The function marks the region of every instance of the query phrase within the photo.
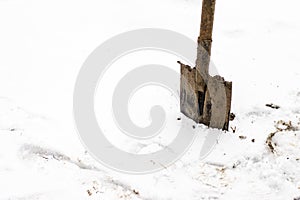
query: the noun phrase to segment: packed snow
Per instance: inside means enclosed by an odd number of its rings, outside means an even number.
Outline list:
[[[93,159],[80,142],[73,120],[72,109],[72,95],[76,77],[82,64],[90,53],[103,42],[113,36],[126,31],[145,27],[169,29],[183,34],[195,40],[198,36],[201,13],[201,1],[191,0],[161,1],[157,0],[147,1],[130,0],[74,1],[0,0],[0,181],[0,200],[17,199],[102,199],[155,200],[246,199],[294,200],[300,198],[300,62],[298,54],[300,27],[299,1],[293,0],[237,1],[239,0],[217,1],[212,56],[218,72],[228,80],[233,81],[233,93],[232,112],[237,116],[230,124],[230,131],[222,131],[214,150],[204,159],[198,159],[202,143],[208,134],[215,134],[221,131],[194,124],[179,112],[178,103],[170,94],[159,89],[148,88],[148,92],[142,92],[133,97],[130,109],[132,119],[141,125],[148,124],[148,113],[139,112],[145,104],[139,103],[151,92],[156,102],[163,95],[162,105],[172,105],[165,110],[173,114],[168,122],[180,126],[183,120],[187,120],[189,126],[196,126],[196,139],[186,154],[177,162],[156,173],[141,175],[124,174],[110,170]],[[136,153],[153,151],[169,142],[175,136],[169,131],[163,139],[152,142],[128,143],[128,140],[118,141],[119,136],[107,136],[122,148]],[[150,53],[151,57],[147,60],[141,55],[135,64],[143,62],[167,63],[170,68],[180,71],[175,58]],[[126,60],[115,64],[116,69],[126,62]]]

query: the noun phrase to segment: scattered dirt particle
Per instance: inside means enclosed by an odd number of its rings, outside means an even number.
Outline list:
[[[277,130],[278,131],[297,131],[298,129],[298,127],[293,126],[291,121],[285,122],[287,121],[279,120],[280,121],[276,122],[275,127]]]
[[[177,119],[178,121],[182,119],[180,118],[179,116]]]
[[[93,193],[89,190],[87,190],[88,195],[91,196],[92,194]]]
[[[139,195],[139,192],[138,191],[134,189],[133,192],[134,194]]]
[[[194,130],[196,127],[194,124],[193,126],[192,126]]]
[[[247,138],[246,136],[239,136],[239,138],[243,140]]]
[[[12,132],[17,130],[15,128],[11,128],[10,131],[12,131]]]
[[[267,138],[266,143],[269,148],[273,154],[275,152],[275,148],[273,144],[272,139],[275,135],[277,132],[273,132],[272,134],[271,132]]]
[[[237,132],[236,131],[236,127],[229,127],[232,129],[233,133]]]
[[[232,121],[235,119],[236,115],[234,113],[230,113],[229,120]]]
[[[254,143],[255,143],[255,139],[250,140]]]
[[[272,103],[270,104],[269,104],[264,105],[273,109],[279,109],[281,107],[277,105],[276,105]]]

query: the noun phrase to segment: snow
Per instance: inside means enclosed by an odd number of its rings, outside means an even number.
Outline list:
[[[222,133],[213,151],[203,160],[199,160],[199,152],[204,139],[209,134],[216,134],[219,130],[209,129],[201,125],[196,126],[197,138],[188,152],[177,162],[162,171],[151,174],[139,175],[122,174],[111,170],[99,164],[86,152],[78,137],[73,123],[72,108],[72,96],[75,80],[82,64],[89,54],[100,44],[112,36],[125,31],[147,27],[163,28],[176,31],[194,39],[198,37],[201,5],[200,1],[190,0],[141,1],[133,0],[71,1],[1,0],[0,5],[0,127],[0,199],[133,199],[181,200],[218,199],[292,199],[300,197],[300,75],[298,49],[300,28],[299,1],[259,0],[246,1],[230,0],[217,2],[214,32],[213,59],[219,73],[234,84],[232,110],[236,115],[235,120],[229,125],[237,130]],[[131,99],[135,105],[149,92],[154,92],[154,101],[159,101],[161,95],[164,95],[163,105],[173,105],[166,110],[172,112],[168,119],[177,129],[181,122],[176,117],[186,118],[178,112],[176,101],[169,94],[158,89],[149,88],[146,92],[138,94]],[[128,151],[137,152],[152,152],[171,141],[173,136],[169,131],[162,139],[142,143],[139,147],[135,141],[128,143],[113,135],[110,139]],[[132,105],[130,111],[132,119],[143,126],[148,123],[148,118],[143,115],[142,105],[137,105],[137,112]],[[165,63],[179,71],[175,58],[151,54],[150,60],[156,63]],[[266,143],[269,134],[276,132],[272,140],[276,152],[271,152]],[[280,106],[277,110],[264,106],[270,102]],[[290,122],[294,128],[290,130],[283,122]],[[195,123],[189,120],[190,127]],[[241,140],[239,136],[247,137]]]

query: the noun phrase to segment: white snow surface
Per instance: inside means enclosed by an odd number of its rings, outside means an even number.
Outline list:
[[[233,81],[233,93],[232,112],[236,114],[235,120],[231,122],[229,131],[223,131],[212,153],[203,160],[199,160],[198,153],[207,134],[213,134],[219,131],[200,125],[196,125],[197,138],[190,149],[180,160],[163,170],[152,174],[140,175],[123,174],[106,168],[93,159],[81,144],[73,122],[72,109],[72,95],[76,77],[84,60],[99,45],[110,37],[123,32],[140,28],[162,28],[176,31],[196,40],[198,35],[201,12],[201,2],[194,0],[153,0],[149,1],[127,0],[89,0],[85,1],[73,0],[54,1],[20,0],[0,0],[0,188],[0,200],[17,199],[97,199],[101,200],[128,199],[164,200],[239,199],[293,200],[300,197],[300,59],[298,55],[300,28],[299,0],[262,0],[241,1],[237,0],[217,1],[212,56],[218,72],[228,80]],[[115,141],[120,147],[130,151],[147,152],[158,149],[161,143],[165,144],[173,135],[168,133],[164,140],[155,139],[155,145],[146,142],[136,148],[137,142]],[[180,114],[177,103],[165,97],[165,103],[172,105],[173,118],[168,120],[179,126],[181,122],[176,117],[186,118]],[[148,118],[134,111],[134,107],[130,107],[132,111],[132,119],[139,119],[146,125]],[[266,143],[267,137],[277,131],[271,141],[276,151],[272,152]],[[274,109],[264,106],[268,103],[279,105],[280,109]],[[157,56],[150,59],[161,58],[154,63],[165,62],[164,57]],[[179,70],[175,59],[172,68]],[[283,122],[292,123],[292,128],[287,127]],[[132,100],[137,104],[141,95]],[[118,137],[111,136],[110,140],[118,140]],[[190,127],[195,124],[189,120]]]

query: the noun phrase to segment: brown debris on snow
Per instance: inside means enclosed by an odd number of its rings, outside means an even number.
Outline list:
[[[266,104],[266,106],[271,108],[274,109],[279,109],[281,107],[277,105],[276,105],[272,103],[270,104]]]

